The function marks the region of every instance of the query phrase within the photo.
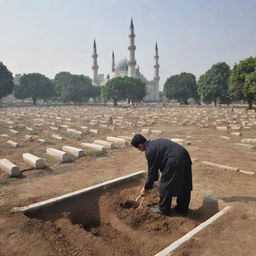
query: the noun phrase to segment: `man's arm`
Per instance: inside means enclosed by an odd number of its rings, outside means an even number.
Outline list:
[[[153,188],[153,183],[159,179],[158,166],[159,162],[158,161],[158,154],[153,151],[150,152],[149,151],[146,157],[147,157],[148,165],[148,177],[145,186],[144,185],[145,190],[148,190]]]

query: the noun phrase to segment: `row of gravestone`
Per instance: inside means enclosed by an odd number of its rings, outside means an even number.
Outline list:
[[[94,143],[81,143],[81,146],[96,151],[102,152],[115,147],[124,147],[129,145],[127,141],[128,139],[131,140],[131,137],[127,136],[123,136],[123,138],[109,136],[104,140],[95,140]],[[72,159],[71,155],[79,158],[85,155],[85,151],[79,148],[74,147],[70,146],[63,146],[61,150],[53,148],[47,148],[46,151],[47,155],[48,155],[63,163],[70,162]],[[0,159],[0,170],[7,172],[10,176],[15,177],[21,176],[22,172],[18,166],[11,162],[7,159]],[[44,160],[30,153],[25,153],[22,155],[24,163],[25,162],[35,169],[40,169],[44,168],[45,164]]]
[[[160,113],[152,113],[144,115],[140,115],[140,112],[144,112],[148,109],[143,109],[143,111],[135,111],[130,113],[134,113],[129,117],[136,117],[138,121],[129,122],[132,126],[134,122],[142,126],[150,124],[147,122],[149,118],[155,119],[170,121],[171,117],[175,116],[174,120],[171,120],[175,123],[179,123],[181,121],[191,123],[197,121],[198,123],[202,122],[205,126],[210,125],[206,123],[208,122],[214,125],[219,124],[226,122],[237,124],[241,121],[243,126],[248,125],[248,127],[256,124],[255,113],[253,112],[245,112],[240,110],[235,112],[229,111],[226,109],[219,109],[218,111],[209,109],[207,111],[204,109],[195,108],[193,109],[176,109],[170,113],[166,112],[164,113],[158,112]],[[110,115],[103,114],[105,115],[97,115],[96,119],[92,119],[88,122],[92,125],[99,125],[100,120],[97,120],[97,118],[106,117],[110,118]],[[112,115],[111,117],[116,124],[119,125],[125,124],[124,122],[125,118],[121,116],[117,116],[114,120]],[[71,121],[74,119],[63,117],[55,116],[59,113],[52,114],[48,113],[51,117],[59,119],[63,119],[67,121]],[[240,120],[240,117],[244,118],[248,120]],[[74,114],[74,118],[79,117],[78,115]],[[178,121],[180,116],[182,120]],[[63,112],[68,115],[68,110],[67,112]],[[249,121],[248,118],[254,119]],[[88,113],[87,109],[84,113]],[[162,111],[163,109],[157,110]]]

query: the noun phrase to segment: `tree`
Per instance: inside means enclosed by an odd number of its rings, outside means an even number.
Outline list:
[[[254,74],[256,70],[256,57],[250,57],[243,60],[242,60],[237,64],[235,64],[231,72],[231,74],[229,82],[229,89],[233,99],[242,100],[247,100],[249,107],[249,109],[252,109],[253,104],[253,100],[255,100],[256,98],[255,80],[254,79],[255,75]]]
[[[221,62],[214,64],[206,73],[200,76],[198,83],[198,93],[202,102],[209,103],[214,102],[215,107],[217,105],[217,101],[218,99],[223,102],[229,103],[228,85],[228,81],[230,76],[230,69],[228,65],[224,62]]]
[[[13,82],[13,78],[12,74],[2,62],[0,62],[0,99],[12,93],[14,86]]]
[[[117,106],[118,100],[123,100],[127,99],[128,95],[127,92],[127,88],[125,85],[125,78],[121,77],[115,77],[115,78],[108,80],[105,86],[102,87],[102,95],[105,101],[109,100],[113,100],[114,104],[114,106]]]
[[[90,97],[94,99],[95,101],[100,95],[100,93],[101,91],[99,86],[91,86],[90,93],[89,92]]]
[[[124,85],[127,89],[128,104],[131,101],[133,103],[137,102],[142,101],[144,97],[146,94],[146,83],[143,81],[139,79],[130,77],[124,77],[123,80],[123,87]]]
[[[20,84],[16,84],[14,88],[14,95],[17,99],[21,99],[23,100],[29,97],[29,93],[28,93],[26,88],[19,83]]]
[[[188,73],[184,72],[178,75],[174,75],[167,79],[167,80],[164,85],[164,92],[167,98],[170,99],[175,99],[179,102],[183,104],[188,104],[188,99],[191,98],[197,99],[197,90],[196,77],[192,73]]]
[[[53,82],[56,90],[57,95],[60,100],[64,102],[72,102],[80,104],[89,100],[90,97],[96,98],[99,94],[99,90],[98,90],[92,86],[92,82],[90,78],[86,76],[82,75],[74,75],[68,72],[61,72],[57,74],[56,75]]]
[[[42,99],[46,101],[48,99],[53,96],[54,96],[55,91],[51,80],[45,76],[39,73],[32,73],[28,74],[24,74],[20,79],[20,84],[15,85],[15,94],[14,92],[15,97],[20,98],[18,99],[23,99],[31,97],[34,105],[35,105],[38,99]]]

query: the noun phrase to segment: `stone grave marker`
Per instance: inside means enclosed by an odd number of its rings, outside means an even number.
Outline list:
[[[45,165],[44,161],[43,159],[36,156],[32,154],[28,153],[24,153],[22,156],[24,161],[25,162],[27,163],[36,169],[42,169]]]
[[[7,159],[0,159],[0,169],[6,172],[11,176],[13,177],[17,177],[21,176],[21,172],[18,166],[11,162]]]
[[[85,153],[82,149],[70,146],[64,146],[63,145],[62,150],[71,154],[77,157],[81,157],[85,155]]]

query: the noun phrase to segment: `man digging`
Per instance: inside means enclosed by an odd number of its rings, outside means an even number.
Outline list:
[[[141,191],[140,196],[144,196],[149,190],[153,188],[153,183],[159,179],[159,169],[161,173],[159,191],[160,195],[159,208],[150,207],[150,210],[157,214],[169,215],[173,196],[177,197],[177,206],[173,209],[180,214],[187,214],[189,206],[192,187],[192,171],[191,167],[192,163],[189,154],[185,148],[178,144],[166,139],[159,139],[151,141],[148,140],[140,134],[136,134],[132,140],[131,144],[142,152],[145,151],[145,155],[148,163],[148,176],[145,185]]]

